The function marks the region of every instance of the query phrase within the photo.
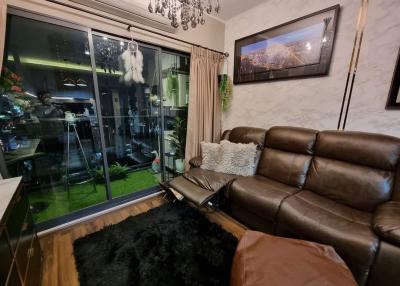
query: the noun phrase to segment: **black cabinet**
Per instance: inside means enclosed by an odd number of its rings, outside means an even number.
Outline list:
[[[20,275],[18,271],[17,263],[14,260],[14,262],[11,269],[9,273],[8,281],[6,285],[9,286],[18,286],[23,285],[21,280]]]
[[[32,218],[29,212],[27,212],[26,215],[25,220],[22,226],[21,230],[21,234],[19,239],[18,248],[16,254],[17,259],[19,267],[22,277],[25,277],[27,271],[27,267],[30,256],[30,254],[31,250],[30,250],[34,235],[34,225],[32,219]]]
[[[6,283],[9,271],[11,268],[13,260],[13,256],[12,255],[10,246],[8,242],[8,239],[5,233],[5,231],[4,230],[1,234],[0,239],[0,285],[5,285]]]
[[[35,228],[29,207],[28,201],[22,186],[19,184],[7,203],[7,207],[1,218],[0,231],[0,285],[13,286],[24,285],[41,286],[42,259],[42,254],[39,242],[37,238]]]
[[[11,206],[10,213],[8,217],[6,222],[6,226],[10,243],[13,251],[15,252],[17,245],[21,232],[22,226],[24,222],[28,209],[28,203],[27,198],[24,193],[22,189],[18,195],[17,193],[15,199],[11,202]]]
[[[36,235],[34,235],[33,238],[30,250],[30,254],[29,267],[26,277],[25,282],[25,286],[40,286],[41,284],[41,273],[42,255],[40,245]]]

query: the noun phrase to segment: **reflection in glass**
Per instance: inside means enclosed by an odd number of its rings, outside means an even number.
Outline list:
[[[96,110],[94,102],[91,59],[88,53],[88,40],[86,32],[76,30],[16,16],[8,16],[8,35],[5,54],[4,69],[0,83],[1,88],[0,101],[0,139],[10,176],[23,176],[27,189],[36,222],[42,222],[105,201],[106,197],[103,176],[96,173],[102,164],[102,159]]]
[[[190,64],[189,57],[184,55],[166,52],[162,52],[161,56],[162,68],[163,108],[164,106],[164,155],[166,175],[167,179],[171,178],[183,172],[185,167],[183,162],[185,151],[186,132],[189,90],[189,76]]]
[[[95,52],[96,65],[97,69],[103,71],[98,76],[101,111],[103,122],[108,163],[113,197],[146,189],[157,186],[161,178],[160,143],[161,127],[159,85],[158,51],[140,45],[137,50],[129,50],[128,41],[95,35],[93,39]]]
[[[152,190],[163,179],[168,179],[182,172],[181,159],[184,152],[189,84],[189,58],[184,55],[166,52],[140,44],[136,46],[126,40],[98,34],[93,35],[93,52],[88,37],[88,32],[13,15],[9,15],[3,69],[0,79],[0,147],[4,154],[8,171],[12,177],[23,176],[36,223],[45,222],[118,197],[135,193],[131,198],[143,194],[142,190]],[[95,97],[94,74],[91,55],[94,55],[99,93]],[[105,173],[109,173],[110,185],[106,184]]]

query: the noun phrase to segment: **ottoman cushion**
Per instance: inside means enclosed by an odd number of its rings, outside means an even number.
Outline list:
[[[231,286],[263,286],[267,285],[280,286],[301,286],[305,285],[310,286],[332,285],[345,286],[349,285],[356,286],[357,284],[349,269],[332,247],[311,242],[268,235],[260,232],[251,231],[247,231],[242,238],[237,248],[232,267],[231,276]]]

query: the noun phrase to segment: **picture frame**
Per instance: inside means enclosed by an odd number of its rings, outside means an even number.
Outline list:
[[[396,110],[394,109],[400,110],[400,47],[399,49],[396,64],[393,76],[386,105],[386,109],[391,109]]]
[[[282,79],[327,75],[329,71],[335,36],[338,20],[340,5],[336,5],[293,20],[282,24],[245,37],[235,41],[234,70],[234,84],[241,84]]]

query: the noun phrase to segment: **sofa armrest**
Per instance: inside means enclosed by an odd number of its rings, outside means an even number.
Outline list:
[[[372,224],[373,228],[377,235],[387,241],[395,244],[400,245],[400,201],[390,201],[381,205],[375,210]]]
[[[198,156],[196,157],[195,157],[189,160],[189,163],[192,168],[199,168],[201,166],[202,162],[202,156]]]

